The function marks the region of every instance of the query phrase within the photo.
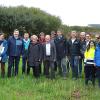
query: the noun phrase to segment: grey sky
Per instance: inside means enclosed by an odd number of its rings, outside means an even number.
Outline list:
[[[100,7],[99,9],[100,0],[0,0],[0,5],[9,6],[14,6],[23,5],[29,7],[37,7],[49,13],[60,17],[61,18],[63,23],[67,25],[79,25],[83,26],[89,24],[100,24],[100,15],[99,11]]]

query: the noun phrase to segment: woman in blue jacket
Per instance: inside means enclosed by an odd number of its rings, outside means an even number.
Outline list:
[[[7,42],[4,38],[4,33],[0,33],[0,56],[1,70],[1,76],[4,77],[5,75],[5,64],[7,60],[7,51],[8,47]]]
[[[98,39],[99,39],[99,41],[96,46],[95,54],[94,61],[96,68],[96,73],[98,80],[99,86],[100,88],[100,35]]]

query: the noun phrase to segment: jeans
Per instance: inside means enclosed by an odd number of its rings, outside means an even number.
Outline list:
[[[57,61],[59,73],[61,76],[66,77],[67,73],[67,71],[66,64],[67,66],[66,60],[66,56],[65,58],[61,58],[63,59]]]
[[[72,78],[78,78],[78,72],[79,60],[79,56],[71,56],[70,60],[72,72]]]
[[[82,68],[83,58],[80,58],[79,61],[79,69],[78,67],[79,71],[79,74],[81,77],[82,73]]]

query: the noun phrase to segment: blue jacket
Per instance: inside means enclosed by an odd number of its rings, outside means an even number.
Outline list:
[[[20,56],[22,54],[23,48],[23,43],[21,38],[20,37],[17,39],[14,38],[14,36],[10,36],[8,40],[8,56]]]
[[[95,53],[94,62],[98,68],[99,66],[100,68],[100,44],[98,44],[97,43]]]
[[[2,57],[1,62],[6,62],[7,60],[7,56],[8,44],[6,40],[2,40],[1,42],[0,40],[0,46],[1,44],[4,48],[4,50],[0,55],[1,59]]]

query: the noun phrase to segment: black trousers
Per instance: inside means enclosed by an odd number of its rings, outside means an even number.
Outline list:
[[[55,60],[54,65],[54,70],[57,71],[57,62]]]
[[[85,70],[85,84],[88,85],[88,81],[91,80],[93,85],[95,85],[95,69],[94,65],[85,65],[84,72]]]
[[[45,74],[47,78],[51,77],[49,78],[53,79],[55,78],[55,72],[54,67],[55,69],[54,64],[54,62],[52,61],[47,60],[45,61],[44,62],[45,70]]]
[[[11,77],[12,73],[12,67],[14,67],[14,74],[15,76],[18,75],[18,70],[20,58],[19,56],[9,56],[8,65],[8,77]]]
[[[37,78],[40,76],[40,66],[28,66],[27,69],[27,74],[31,73],[30,72],[30,68],[32,68],[33,72],[33,76]]]
[[[26,72],[26,68],[28,64],[27,59],[27,57],[22,57],[22,74]]]
[[[1,77],[4,78],[5,74],[5,62],[0,62],[1,64]]]

